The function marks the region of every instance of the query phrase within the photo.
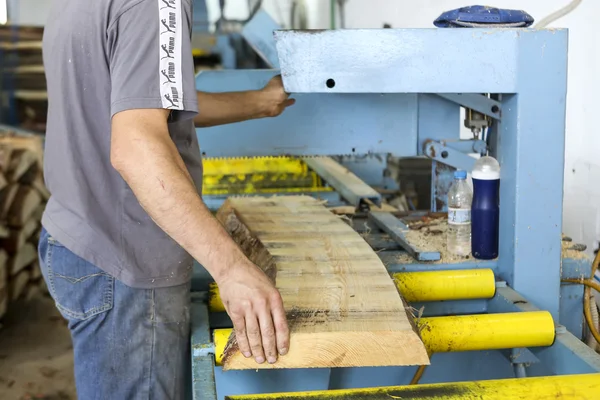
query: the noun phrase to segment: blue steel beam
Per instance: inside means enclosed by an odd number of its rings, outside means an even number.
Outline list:
[[[559,321],[561,264],[561,248],[565,136],[565,105],[567,89],[567,58],[568,36],[566,30],[524,30],[517,35],[519,46],[514,49],[515,67],[518,71],[514,95],[504,95],[501,100],[503,107],[502,121],[493,125],[496,129],[494,155],[501,165],[500,212],[499,277],[541,309],[549,311],[555,320]]]
[[[216,400],[217,396],[215,383],[214,364],[214,356],[209,349],[213,346],[210,331],[208,308],[202,299],[196,299],[193,294],[191,309],[191,351],[193,400]]]
[[[457,169],[469,172],[473,169],[476,159],[463,152],[446,145],[443,142],[429,141],[426,142],[424,151],[427,156],[432,159]]]
[[[463,107],[471,109],[498,120],[501,120],[501,103],[497,101],[480,94],[462,93],[450,93],[446,94],[437,94],[439,96],[462,106]]]
[[[564,35],[560,30],[553,31],[497,29],[353,29],[332,31],[275,31],[275,37],[285,88],[290,93],[515,93],[519,88],[520,51],[528,40],[553,40],[552,34]]]

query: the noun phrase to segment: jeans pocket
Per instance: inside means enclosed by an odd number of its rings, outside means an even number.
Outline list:
[[[45,261],[46,277],[50,292],[59,310],[66,319],[84,320],[109,310],[113,307],[114,297],[114,278],[99,268],[79,257],[48,235]]]

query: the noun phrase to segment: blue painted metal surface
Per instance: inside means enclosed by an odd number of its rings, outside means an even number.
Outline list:
[[[387,154],[363,154],[365,155],[346,156],[334,157],[339,163],[350,170],[362,180],[370,186],[391,190],[398,190],[399,186],[395,177],[391,176],[388,169],[388,158]]]
[[[441,93],[438,96],[467,108],[474,110],[497,120],[501,120],[501,103],[495,100],[480,94],[458,93],[449,93],[445,94]]]
[[[191,354],[192,376],[193,400],[216,400],[217,396],[215,384],[214,363],[214,355],[209,352],[197,352],[211,346],[212,342],[209,323],[207,306],[204,302],[198,301],[192,297],[192,304],[190,312],[191,320]]]
[[[425,145],[425,154],[431,159],[459,170],[463,170],[469,172],[473,169],[476,159],[461,151],[455,149],[442,143],[434,141],[428,141]]]
[[[455,29],[451,30],[429,29],[351,29],[331,31],[275,31],[275,39],[286,90],[291,93],[516,93],[519,87],[521,55],[529,40],[538,41],[538,46],[527,50],[532,51],[541,49],[540,40],[558,41],[551,35],[567,36],[564,31],[513,30],[505,29]]]
[[[584,286],[575,284],[565,284],[563,283],[560,288],[560,312],[559,323],[567,328],[568,331],[581,340],[584,335],[584,317],[583,310]],[[583,277],[588,278],[591,273],[591,261],[588,257],[581,259],[562,259],[561,279],[578,279]]]
[[[270,155],[346,155],[390,152],[397,156],[417,156],[418,96],[413,94],[372,95],[350,94],[304,94],[295,96],[297,103],[279,117],[248,121],[231,125],[197,129],[201,150],[209,157],[265,156]],[[197,90],[217,92],[260,89],[279,72],[272,70],[239,70],[235,71],[204,71],[197,75]],[[343,133],[343,140],[338,136],[336,132]]]
[[[414,258],[419,261],[435,261],[440,260],[440,255],[439,251],[426,251],[422,249],[416,244],[411,242],[406,235],[409,230],[408,226],[391,214],[386,212],[369,212],[369,220],[379,227],[379,228],[386,233]]]
[[[499,276],[539,307],[550,312],[555,320],[559,320],[559,303],[561,252],[565,128],[565,107],[567,83],[567,50],[568,36],[565,30],[536,31],[524,31],[520,33],[517,63],[518,74],[516,95],[503,95],[503,119],[498,125],[497,148],[495,156],[501,164]]]
[[[277,23],[265,10],[261,9],[255,14],[253,18],[244,25],[241,34],[248,43],[254,50],[267,64],[271,68],[279,69],[279,61],[272,32],[281,28]]]

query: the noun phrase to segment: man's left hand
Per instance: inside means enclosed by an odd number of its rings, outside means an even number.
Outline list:
[[[289,94],[285,92],[281,76],[279,75],[271,79],[265,87],[259,91],[259,100],[261,105],[262,113],[265,117],[276,117],[283,113],[284,110],[295,103],[295,99],[290,99]]]

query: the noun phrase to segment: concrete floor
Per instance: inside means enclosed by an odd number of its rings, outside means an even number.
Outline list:
[[[44,396],[43,398],[59,400],[76,400],[76,395],[73,374],[73,354],[70,336],[64,321],[56,309],[52,300],[45,296],[40,296],[27,302],[15,303],[10,307],[9,312],[0,322],[3,326],[0,330],[0,399],[13,400],[22,400]]]

